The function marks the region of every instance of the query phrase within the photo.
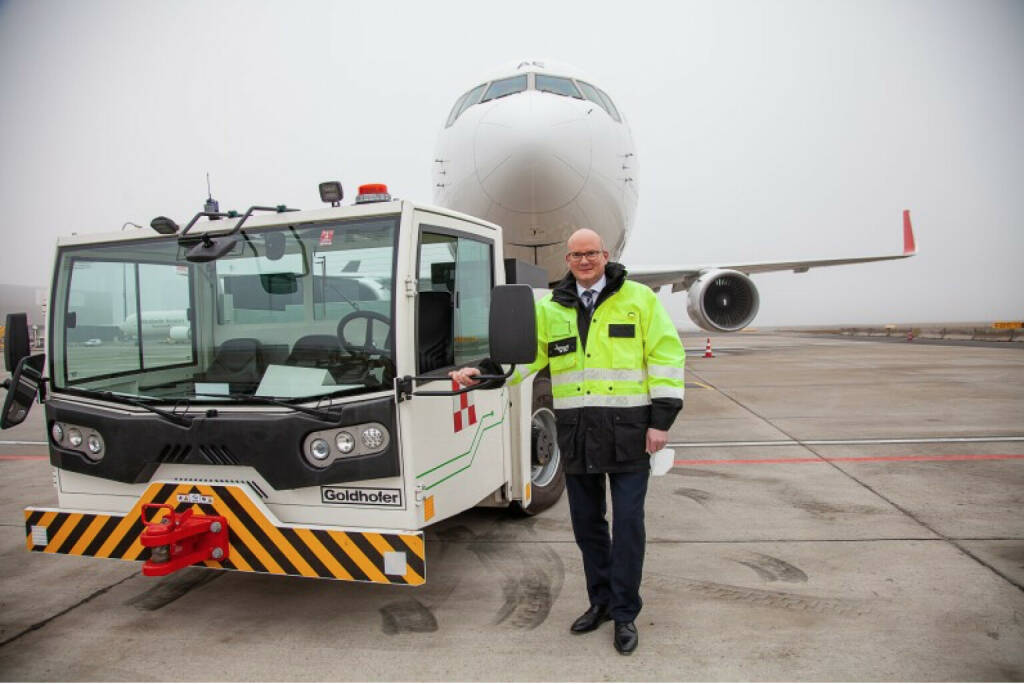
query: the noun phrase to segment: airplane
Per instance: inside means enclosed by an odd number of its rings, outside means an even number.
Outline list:
[[[186,310],[165,310],[143,311],[142,316],[141,333],[144,338],[151,338],[155,337],[166,338],[176,341],[183,341],[189,339],[191,332]],[[138,334],[137,314],[131,312],[119,326],[123,339],[134,339]]]
[[[506,232],[505,254],[544,267],[552,283],[565,275],[564,244],[574,230],[586,226],[601,235],[612,260],[618,260],[629,237],[638,202],[637,159],[632,134],[624,114],[596,81],[571,65],[547,60],[523,60],[490,73],[457,99],[438,137],[433,171],[435,204],[501,224]],[[802,274],[811,268],[907,258],[917,253],[909,212],[903,211],[903,253],[878,256],[765,262],[714,263],[657,267],[627,266],[629,277],[656,289],[670,285],[673,292],[687,291],[689,317],[704,330],[730,333],[749,326],[757,313],[761,299],[749,274],[789,270]]]

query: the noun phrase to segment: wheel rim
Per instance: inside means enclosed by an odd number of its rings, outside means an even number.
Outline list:
[[[550,484],[559,471],[560,453],[557,443],[557,432],[555,418],[553,411],[547,408],[540,408],[533,413],[531,428],[531,454],[532,464],[531,481],[534,487],[544,487]]]

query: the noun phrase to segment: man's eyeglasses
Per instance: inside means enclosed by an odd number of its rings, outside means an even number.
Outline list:
[[[573,252],[567,253],[570,259],[575,262],[581,261],[585,258],[592,261],[598,258],[603,252],[599,250],[589,250],[591,251],[579,252]]]

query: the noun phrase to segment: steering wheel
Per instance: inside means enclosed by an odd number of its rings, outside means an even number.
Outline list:
[[[376,347],[373,342],[374,321],[387,327],[386,344],[392,340],[391,319],[383,314],[374,311],[364,310],[357,310],[346,315],[339,322],[337,328],[337,335],[341,344],[348,353],[354,355],[369,355],[374,354],[384,356],[390,356],[389,350]],[[351,342],[346,338],[345,331],[350,324],[359,319],[365,319],[365,336],[362,344],[356,344]]]

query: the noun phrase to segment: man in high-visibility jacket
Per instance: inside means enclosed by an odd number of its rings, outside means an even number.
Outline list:
[[[538,353],[534,362],[511,377],[514,384],[549,366],[560,451],[564,462],[574,536],[582,554],[590,607],[571,627],[573,634],[592,631],[608,620],[615,620],[614,645],[621,654],[633,653],[639,641],[635,621],[642,605],[639,593],[645,547],[644,506],[652,454],[666,446],[667,433],[684,402],[684,351],[674,325],[652,289],[627,279],[624,266],[610,261],[597,232],[582,228],[569,237],[566,259],[570,271],[537,306]],[[450,376],[464,386],[476,383],[477,368],[463,368]],[[606,481],[610,483],[613,513],[611,537],[606,516]]]

